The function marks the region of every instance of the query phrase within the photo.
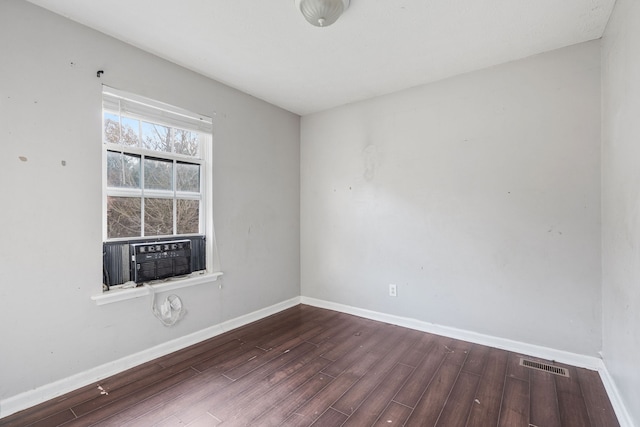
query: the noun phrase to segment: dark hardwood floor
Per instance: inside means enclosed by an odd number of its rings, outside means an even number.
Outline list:
[[[142,365],[0,420],[1,426],[218,426],[402,426],[501,426],[548,427],[553,426],[602,427],[619,425],[597,372],[563,365],[571,373],[568,378],[520,366],[518,354],[308,306],[301,305]]]

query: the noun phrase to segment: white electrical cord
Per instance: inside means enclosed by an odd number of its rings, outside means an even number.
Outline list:
[[[161,305],[159,310],[156,306],[156,293],[152,286],[148,284],[144,284],[149,290],[152,295],[152,312],[161,322],[164,326],[168,327],[172,326],[182,319],[186,313],[186,310],[183,305],[181,300],[178,296],[173,294],[168,296]]]

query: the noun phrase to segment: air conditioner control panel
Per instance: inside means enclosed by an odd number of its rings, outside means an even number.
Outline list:
[[[176,276],[183,275],[191,273],[191,240],[178,240],[176,241],[138,243],[131,244],[131,271],[133,278],[136,283]]]

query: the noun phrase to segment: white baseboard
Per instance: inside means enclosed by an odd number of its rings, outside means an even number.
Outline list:
[[[337,303],[302,296],[299,301],[304,304],[327,309],[400,326],[461,340],[488,346],[543,359],[556,361],[574,366],[597,371],[600,375],[621,427],[634,427],[633,422],[602,359],[598,358],[521,342],[440,325],[414,319],[382,313]]]
[[[141,364],[213,337],[300,304],[300,296],[224,322],[142,351],[54,382],[0,401],[0,418],[7,416],[79,388],[85,386]]]
[[[619,423],[621,427],[632,427],[635,425],[630,414],[625,405],[614,381],[603,363],[603,368],[599,370],[599,373],[607,394],[616,414]]]

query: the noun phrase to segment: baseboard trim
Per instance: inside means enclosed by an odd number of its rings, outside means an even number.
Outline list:
[[[631,415],[627,409],[616,385],[608,370],[606,368],[606,363],[603,363],[603,368],[599,370],[599,373],[605,389],[613,407],[621,427],[632,427],[636,425],[633,421]]]
[[[184,348],[261,319],[300,304],[300,296],[273,305],[195,332],[142,351],[54,382],[0,401],[0,419],[66,393],[85,386],[154,359]]]
[[[304,304],[327,309],[413,329],[501,349],[521,354],[559,362],[592,370],[598,371],[613,407],[621,427],[633,427],[634,425],[612,378],[608,372],[602,359],[598,358],[526,343],[435,324],[418,320],[369,310],[328,301],[302,296],[299,301]]]

